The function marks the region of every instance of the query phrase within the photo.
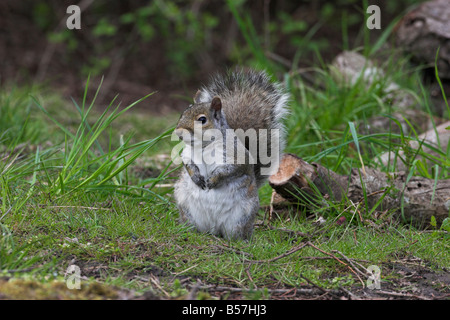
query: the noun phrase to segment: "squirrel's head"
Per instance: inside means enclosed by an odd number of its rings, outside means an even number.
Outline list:
[[[211,102],[203,103],[196,103],[191,105],[183,112],[175,129],[175,134],[187,144],[192,144],[197,141],[202,141],[203,135],[204,132],[209,129],[224,129],[228,127],[222,109],[222,102],[220,98],[216,96],[212,100]],[[211,142],[211,140],[205,142]]]

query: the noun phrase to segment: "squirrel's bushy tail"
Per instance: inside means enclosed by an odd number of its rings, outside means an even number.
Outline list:
[[[271,81],[269,77],[265,71],[258,71],[250,69],[236,69],[229,70],[224,74],[217,74],[213,76],[208,84],[203,86],[196,95],[196,103],[204,103],[211,102],[215,95],[224,100],[230,100],[241,103],[241,105],[230,106],[229,110],[225,109],[225,111],[230,111],[241,107],[249,109],[253,108],[258,109],[262,112],[269,112],[271,117],[266,123],[270,127],[274,125],[278,127],[288,113],[287,104],[289,100],[289,96],[280,83]],[[226,113],[231,128],[233,120],[229,119],[227,112]],[[243,119],[239,119],[239,122],[233,124],[239,126]],[[233,110],[240,114],[239,110]]]

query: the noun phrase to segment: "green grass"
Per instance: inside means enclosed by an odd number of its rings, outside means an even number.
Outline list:
[[[61,223],[67,219],[77,228],[76,223],[85,223],[86,230],[99,231],[102,227],[96,223],[104,220],[94,210],[94,218],[76,219],[72,211],[77,208],[86,208],[91,211],[92,203],[101,202],[99,210],[105,212],[105,203],[110,199],[127,201],[137,203],[144,201],[149,204],[157,200],[166,206],[168,202],[161,191],[155,192],[152,186],[166,179],[171,170],[164,164],[166,168],[157,175],[148,176],[138,181],[128,170],[131,164],[135,164],[137,158],[153,157],[148,151],[161,141],[167,139],[173,123],[164,122],[167,129],[133,144],[131,132],[122,132],[128,136],[116,134],[119,126],[113,129],[112,124],[119,117],[124,121],[126,112],[146,97],[124,108],[110,110],[114,102],[102,113],[92,111],[96,98],[88,105],[85,92],[81,107],[77,103],[64,109],[79,112],[79,122],[77,126],[62,122],[51,115],[57,110],[64,111],[59,104],[49,104],[50,112],[46,109],[32,91],[27,92],[15,91],[1,92],[3,118],[2,127],[4,134],[1,143],[2,150],[0,167],[1,179],[0,225],[2,229],[0,266],[2,270],[28,269],[36,264],[37,260],[48,261],[54,252],[45,251],[44,255],[39,249],[33,258],[29,258],[30,253],[51,239],[50,229],[55,228],[68,235],[72,233],[70,229],[65,229]],[[58,128],[62,133],[51,136],[44,133],[46,128]],[[54,214],[55,210],[62,213],[62,217]],[[51,242],[50,247],[58,247],[57,243]],[[158,150],[168,150],[167,144]],[[115,227],[121,225],[120,220],[116,220]],[[28,134],[28,132],[39,132],[43,134]],[[159,118],[158,125],[160,129],[162,122]],[[45,113],[46,119],[39,116]],[[119,210],[119,206],[112,208]],[[39,230],[45,230],[42,234]]]

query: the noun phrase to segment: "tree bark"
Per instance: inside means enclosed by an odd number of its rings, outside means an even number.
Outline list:
[[[434,68],[437,50],[440,48],[437,60],[437,65],[439,73],[442,78],[450,79],[450,8],[448,0],[431,0],[423,3],[415,9],[406,14],[398,24],[394,27],[394,33],[397,45],[404,48],[407,53],[412,55],[419,63],[430,66]]]
[[[353,168],[349,176],[342,176],[316,163],[309,164],[293,154],[284,154],[277,173],[269,177],[269,184],[279,195],[292,202],[308,205],[313,203],[318,204],[323,197],[339,202],[346,198],[354,203],[362,202],[368,212],[377,204],[375,211],[392,211],[393,216],[408,223],[412,223],[419,227],[428,227],[433,215],[439,227],[444,219],[449,216],[450,202],[450,180],[436,180],[413,176],[408,179],[407,172],[385,173],[369,168],[363,169]]]

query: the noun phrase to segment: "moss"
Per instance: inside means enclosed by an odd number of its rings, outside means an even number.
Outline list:
[[[123,290],[119,290],[113,287],[107,286],[96,282],[88,283],[83,283],[79,289],[69,289],[64,281],[54,281],[43,283],[35,280],[23,279],[0,279],[0,299],[38,300],[84,300],[117,299],[123,296]]]

